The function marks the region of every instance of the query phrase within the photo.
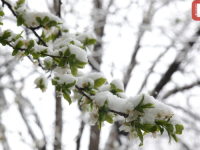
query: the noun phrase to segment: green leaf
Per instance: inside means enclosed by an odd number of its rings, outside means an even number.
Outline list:
[[[56,81],[52,79],[52,85],[57,85],[57,81]]]
[[[72,41],[69,43],[74,45],[74,41]]]
[[[18,49],[14,49],[12,53],[12,56],[15,56],[17,54],[19,50]]]
[[[60,58],[61,57],[63,56],[63,52],[61,51],[59,51]]]
[[[163,129],[162,127],[158,125],[158,127],[162,136],[163,133],[164,131],[164,127]]]
[[[69,103],[69,105],[72,103],[71,98],[67,93],[63,91],[63,96]]]
[[[65,65],[67,61],[67,59],[65,58],[61,58],[58,66],[61,67],[65,66]]]
[[[140,102],[136,107],[140,107],[142,104],[144,100],[144,95],[143,93],[142,98]]]
[[[181,135],[183,130],[184,130],[184,126],[182,125],[176,124],[175,126],[176,130],[176,134],[177,134]]]
[[[156,125],[146,124],[139,124],[139,128],[140,128],[144,131],[148,133],[148,132],[152,132],[157,131],[157,129]]]
[[[73,81],[75,82],[70,83],[65,86],[65,88],[69,88],[74,86],[76,84],[76,80]]]
[[[75,76],[77,75],[78,70],[74,63],[70,63],[70,67],[72,75]]]
[[[18,17],[17,15],[17,26],[19,26],[25,23],[25,21],[23,17],[21,16],[23,15],[19,15]]]
[[[34,41],[32,40],[30,40],[28,45],[28,49],[32,49],[30,48],[34,47]]]
[[[155,104],[149,103],[146,104],[141,106],[141,108],[154,108],[153,104],[154,105]]]
[[[19,49],[20,48],[24,45],[23,41],[20,40],[17,44],[16,43],[15,49]]]
[[[111,87],[111,89],[115,89],[116,87],[114,84],[110,83]]]
[[[70,51],[68,47],[64,54],[64,57],[66,57],[70,55]]]
[[[42,21],[40,17],[36,17],[36,21],[40,24],[42,24]]]
[[[0,16],[4,16],[4,12],[2,11],[0,11]]]
[[[22,4],[24,4],[25,0],[18,0],[16,3],[17,6],[13,8],[18,9],[20,7],[21,7]]]
[[[60,80],[60,78],[58,77],[56,77],[53,79]]]
[[[137,133],[141,142],[139,146],[142,146],[143,144],[143,136],[141,131],[138,127],[137,129]]]
[[[87,36],[85,40],[83,43],[85,45],[91,45],[95,44],[97,40],[95,39],[89,39]]]
[[[44,16],[46,17],[43,19],[43,23],[44,25],[47,21],[48,23],[49,21],[50,20],[48,16]]]
[[[105,121],[106,121],[111,124],[113,124],[113,120],[111,116],[109,116],[106,112],[105,115]]]
[[[71,54],[69,57],[69,61],[71,62],[75,62],[76,58],[76,55],[75,54]]]
[[[102,77],[101,78],[94,80],[94,87],[99,87],[103,85],[106,81],[106,79]]]
[[[178,142],[178,139],[175,134],[172,134],[173,139],[177,142]]]
[[[15,3],[19,6],[23,4],[24,4],[25,0],[19,0]]]
[[[23,31],[14,38],[16,39],[12,39],[14,42],[21,37],[23,36],[21,36],[23,32]]]
[[[60,91],[59,92],[61,91],[61,86],[59,85],[56,86],[56,91]]]
[[[47,24],[49,27],[56,26],[57,24],[57,22],[53,20],[51,21]]]
[[[171,133],[173,133],[174,129],[174,128],[172,124],[166,124],[166,129]]]
[[[87,63],[88,62],[83,62],[79,60],[76,60],[75,63],[74,63],[77,68],[83,68]]]
[[[1,38],[1,40],[5,40],[9,38],[11,36],[11,32],[10,32],[6,30]]]
[[[154,122],[156,123],[156,124],[164,126],[167,124],[167,121],[163,120],[158,120]]]
[[[116,92],[125,92],[123,90],[119,89],[115,89]]]

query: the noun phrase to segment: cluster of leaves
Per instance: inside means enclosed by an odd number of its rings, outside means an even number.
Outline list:
[[[105,101],[103,106],[99,107],[99,113],[98,111],[99,115],[98,122],[97,123],[100,130],[101,130],[101,128],[102,122],[106,121],[111,124],[113,124],[113,117],[115,117],[111,114],[109,114],[109,111],[108,104],[107,100]]]
[[[160,131],[161,135],[163,134],[165,128],[168,133],[169,138],[169,142],[171,142],[171,137],[173,137],[173,139],[177,142],[178,142],[178,138],[177,138],[176,134],[182,134],[182,130],[184,129],[184,126],[179,124],[176,124],[175,127],[176,130],[174,132],[174,127],[173,125],[169,123],[171,116],[167,121],[165,120],[159,120],[155,121],[156,127],[157,125],[157,130]]]
[[[114,84],[110,83],[111,87],[111,88],[110,92],[113,93],[113,94],[118,96],[118,94],[116,93],[120,92],[124,92],[124,91],[116,87]]]
[[[144,94],[140,102],[134,109],[135,110],[140,111],[138,112],[144,113],[144,110],[142,109],[150,108],[154,108],[154,107],[152,103],[143,104],[144,98]]]
[[[4,16],[4,12],[1,10],[1,6],[0,8],[0,18]],[[2,21],[1,23],[0,21],[0,25],[3,25]]]
[[[84,67],[87,63],[88,62],[83,62],[77,59],[75,54],[71,54],[70,49],[67,47],[64,53],[61,51],[59,51],[60,58],[54,58],[55,62],[57,63],[59,67],[64,67],[68,64],[69,64],[71,72],[73,76],[76,76],[78,71],[78,68],[84,68]]]
[[[70,88],[74,86],[76,84],[76,80],[74,80],[74,82],[67,84],[65,82],[62,84],[58,84],[58,82],[57,81],[61,79],[58,77],[54,77],[56,78],[52,79],[52,85],[55,85],[56,87],[56,91],[58,92],[62,92],[63,93],[63,97],[69,102],[70,105],[72,102],[71,97],[70,96],[71,92]]]
[[[87,36],[83,43],[83,46],[81,48],[85,50],[86,50],[86,47],[92,45],[93,45],[98,41],[95,39],[89,39]]]
[[[44,28],[48,30],[48,29],[52,27],[57,27],[60,31],[61,29],[58,25],[62,24],[63,23],[59,23],[54,20],[49,20],[51,19],[47,16],[45,16],[43,20],[39,17],[36,17],[36,21]]]
[[[50,40],[55,41],[56,37],[57,39],[57,34],[53,33],[47,37],[46,36],[43,30],[41,37],[42,38],[44,42],[49,42]]]
[[[2,35],[1,37],[0,35],[0,43],[4,46],[10,43],[11,42],[14,42],[22,36],[20,35],[24,32],[21,32],[20,34],[13,36],[12,35],[12,33],[10,30],[5,30],[3,34]],[[9,36],[10,38],[12,36],[12,38],[11,41],[8,40]],[[17,47],[21,45],[22,44],[18,44],[14,47],[18,46]]]

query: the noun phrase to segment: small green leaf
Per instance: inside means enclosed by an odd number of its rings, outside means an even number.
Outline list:
[[[60,78],[58,77],[56,77],[53,79],[60,80]]]
[[[171,124],[166,124],[166,126],[167,130],[171,133],[173,133],[174,129],[173,125]]]
[[[178,142],[178,139],[175,134],[172,134],[173,139],[177,142]]]
[[[95,39],[89,39],[87,36],[85,40],[83,43],[85,45],[91,45],[95,44],[97,40]]]
[[[115,89],[116,87],[114,84],[110,83],[111,87],[111,89]]]
[[[61,57],[63,56],[63,52],[61,51],[59,51],[60,58]]]
[[[1,38],[1,40],[5,40],[11,36],[11,32],[10,32],[6,30]]]
[[[142,98],[140,102],[136,107],[140,107],[142,104],[144,100],[144,95],[143,93]]]
[[[77,75],[78,70],[74,63],[70,63],[70,67],[72,75],[75,76]]]
[[[56,26],[57,24],[57,22],[53,20],[51,21],[47,24],[49,27]]]
[[[182,125],[176,124],[175,126],[176,130],[176,134],[180,134],[178,135],[182,134],[183,129],[184,131],[184,126]]]
[[[44,25],[47,21],[48,23],[49,21],[50,20],[48,16],[44,16],[46,17],[43,19],[43,23]]]
[[[65,58],[61,58],[58,66],[61,67],[65,66],[65,65],[67,61],[67,59]]]
[[[76,60],[75,63],[74,63],[77,68],[83,68],[87,63],[88,62],[83,62],[79,60]]]
[[[34,41],[32,40],[30,40],[28,45],[28,49],[32,49],[30,48],[34,47]]]
[[[56,86],[56,91],[60,91],[59,92],[61,91],[61,86],[59,85]]]
[[[36,17],[36,21],[40,24],[42,24],[42,21],[40,17]]]
[[[18,17],[17,15],[17,26],[19,26],[25,23],[25,21],[23,17],[21,16],[23,15],[19,15]]]
[[[116,92],[125,92],[123,90],[119,89],[115,89]]]
[[[69,95],[68,93],[67,95],[67,93],[63,91],[63,96],[69,103],[69,105],[72,103],[71,98]]]
[[[69,88],[74,86],[76,84],[76,80],[73,81],[75,82],[70,83],[65,86],[65,88]]]
[[[155,104],[149,103],[146,104],[141,106],[141,108],[154,108],[153,104],[154,105]]]
[[[24,42],[20,40],[17,44],[16,43],[15,49],[18,49],[22,47],[24,43],[22,43]]]
[[[138,127],[137,129],[137,133],[141,142],[139,146],[142,146],[143,144],[143,136],[141,131]]]
[[[56,81],[52,79],[52,85],[57,85],[57,81]]]
[[[102,77],[101,78],[94,80],[94,87],[99,87],[103,85],[106,81],[106,79]]]
[[[2,11],[0,11],[0,16],[4,16],[4,12]]]
[[[74,45],[74,41],[72,41],[69,43]]]
[[[75,62],[76,58],[76,55],[75,54],[71,54],[69,57],[69,61],[71,62]]]
[[[17,54],[19,50],[18,49],[14,49],[12,53],[12,56],[15,56]]]
[[[156,123],[156,124],[164,126],[167,124],[167,121],[163,120],[158,120],[154,122]]]
[[[156,125],[146,124],[139,124],[139,128],[140,128],[144,131],[148,133],[148,132],[152,132],[157,131],[157,129]]]
[[[105,115],[105,121],[106,121],[111,124],[113,124],[113,120],[112,117],[110,117],[106,112]]]
[[[68,47],[64,54],[64,57],[66,57],[70,55],[70,51]]]

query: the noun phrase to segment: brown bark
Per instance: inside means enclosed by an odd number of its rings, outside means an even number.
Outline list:
[[[61,150],[62,148],[62,129],[63,125],[62,118],[62,104],[61,97],[57,97],[57,94],[55,94],[56,98],[55,96],[56,102],[56,113],[55,126],[55,130],[54,145],[54,150]]]
[[[90,136],[90,141],[89,150],[98,150],[99,145],[100,131],[97,125],[93,126],[91,126],[91,130],[89,131],[91,131]]]

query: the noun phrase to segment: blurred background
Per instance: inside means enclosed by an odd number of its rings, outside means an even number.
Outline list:
[[[47,91],[43,93],[38,89],[35,88],[34,81],[40,74],[46,74],[41,68],[35,67],[31,61],[26,57],[20,62],[14,62],[11,54],[13,50],[9,47],[0,45],[0,150],[67,150],[148,150],[195,150],[200,149],[200,51],[200,23],[192,20],[191,13],[191,8],[192,0],[79,0],[26,0],[27,9],[34,11],[46,12],[50,12],[56,15],[60,14],[61,18],[65,23],[68,28],[70,33],[95,32],[98,41],[95,46],[93,52],[89,52],[89,64],[84,70],[85,73],[92,72],[101,72],[107,77],[108,83],[114,79],[119,79],[123,81],[127,96],[134,96],[140,93],[147,93],[152,96],[173,108],[175,113],[182,119],[185,129],[182,135],[178,136],[179,142],[174,142],[168,143],[168,136],[166,132],[161,136],[160,135],[155,139],[150,135],[146,135],[144,141],[144,146],[138,147],[140,140],[130,141],[127,133],[117,131],[122,122],[122,117],[116,117],[114,125],[106,124],[100,132],[96,126],[90,127],[87,122],[88,118],[87,114],[83,115],[78,107],[76,102],[69,106],[65,100],[56,98],[53,86],[49,83]],[[3,21],[4,25],[1,30],[10,29],[18,34],[24,29],[23,38],[35,38],[33,33],[29,30],[22,27],[17,27],[16,23],[16,19],[5,4],[4,10],[5,16]],[[37,34],[41,35],[42,31],[37,29]],[[9,0],[14,4],[16,0]],[[58,8],[62,2],[61,9]]]

